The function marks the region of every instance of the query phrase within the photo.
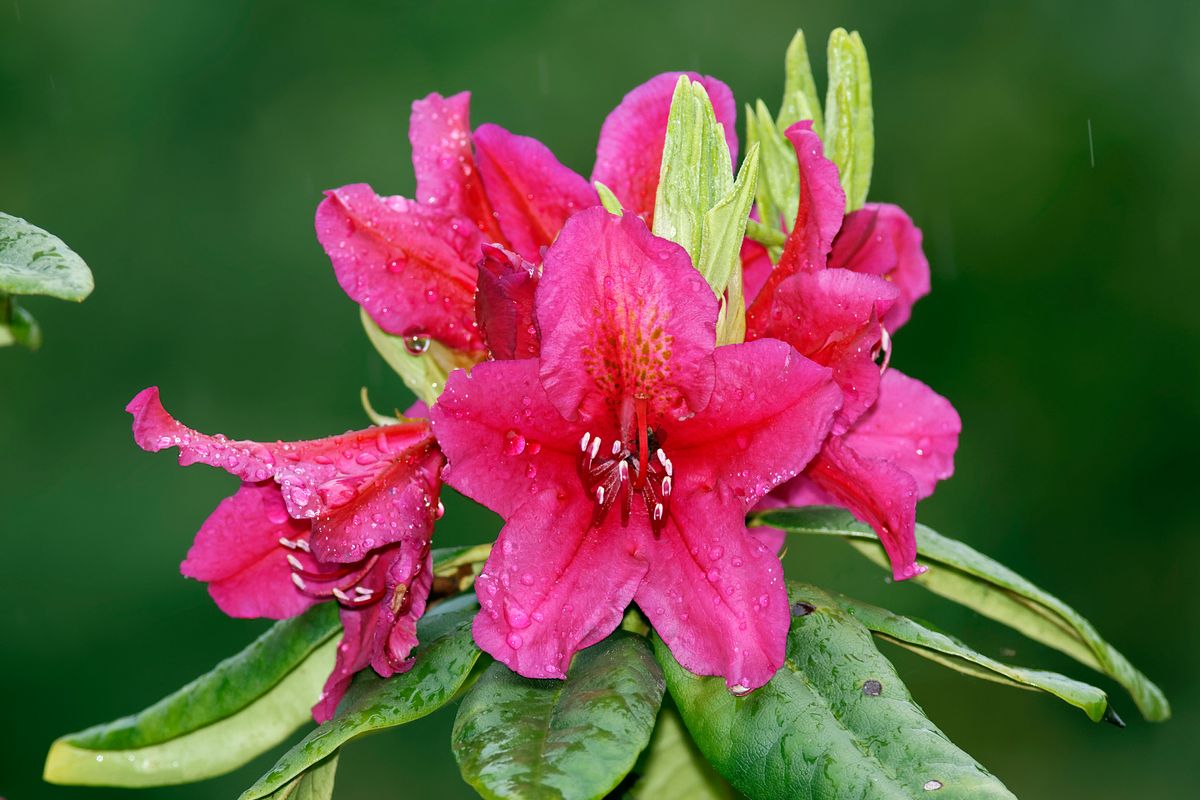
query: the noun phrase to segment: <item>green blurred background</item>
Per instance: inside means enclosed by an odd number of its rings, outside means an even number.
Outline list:
[[[16,798],[117,797],[130,792],[52,788],[39,783],[43,754],[54,736],[140,709],[247,643],[264,625],[227,619],[176,569],[197,526],[235,481],[213,469],[178,469],[169,455],[144,455],[131,442],[123,406],[142,386],[160,384],[168,407],[199,429],[261,439],[315,437],[364,424],[356,393],[365,383],[380,407],[406,403],[404,389],[371,350],[311,231],[321,189],[365,179],[383,193],[412,193],[406,126],[409,102],[431,91],[473,90],[473,117],[542,138],[567,164],[587,174],[601,119],[629,88],[663,69],[695,68],[724,78],[741,100],[779,101],[783,49],[797,25],[807,29],[822,82],[824,39],[835,25],[861,30],[872,61],[878,144],[872,198],[900,202],[923,228],[936,288],[897,339],[893,363],[950,396],[965,420],[956,476],[921,508],[923,520],[986,551],[1072,603],[1168,692],[1177,715],[1169,725],[1145,724],[1120,689],[1070,661],[911,586],[887,586],[881,573],[837,542],[793,542],[789,572],[924,616],[992,653],[1100,681],[1130,727],[1099,726],[1052,698],[976,682],[887,647],[931,718],[1024,798],[1200,797],[1196,563],[1200,554],[1194,511],[1200,396],[1196,261],[1184,255],[1197,218],[1200,5],[1099,2],[779,2],[567,3],[71,2],[2,1],[0,25],[0,207],[59,234],[91,264],[99,288],[82,307],[30,299],[47,338],[42,351],[0,350],[0,796]],[[447,747],[451,710],[415,725],[353,744],[342,757],[338,798],[468,797]],[[274,754],[211,783],[143,792],[163,798],[233,797],[271,764]],[[443,544],[489,538],[497,523],[456,497],[438,531]]]

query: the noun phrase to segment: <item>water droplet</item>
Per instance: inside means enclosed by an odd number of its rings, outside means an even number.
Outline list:
[[[509,647],[515,650],[520,648],[524,642],[522,638],[519,634],[513,633],[508,635],[506,641]]]
[[[411,355],[421,355],[428,351],[431,344],[431,339],[428,333],[421,329],[415,328],[404,331],[402,337],[405,348]]]
[[[508,455],[513,456],[519,455],[524,452],[526,446],[526,442],[523,436],[515,430],[509,430],[505,435],[505,451]]]
[[[923,789],[927,791],[935,791],[939,789],[943,788],[943,784],[939,780],[931,779],[923,784]]]

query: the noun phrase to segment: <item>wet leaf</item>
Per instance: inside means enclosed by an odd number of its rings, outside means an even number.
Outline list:
[[[756,186],[758,170],[758,146],[750,145],[734,185],[729,194],[705,214],[702,230],[701,256],[697,266],[722,303],[717,326],[717,345],[743,342],[745,338],[745,303],[742,280],[742,264],[740,254]]]
[[[1001,564],[962,543],[943,536],[925,526],[917,525],[916,534],[919,558],[929,571],[910,580],[933,592],[961,604],[1068,655],[1082,663],[1113,678],[1131,693],[1141,713],[1150,721],[1162,721],[1170,717],[1170,707],[1161,690],[1097,633],[1094,627],[1074,609]],[[846,538],[857,550],[882,567],[891,569],[873,530],[842,509],[823,507],[770,510],[753,516],[752,524],[772,526],[793,533],[831,535]]]
[[[678,713],[673,706],[665,703],[659,715],[650,744],[640,760],[644,764],[638,771],[642,774],[626,795],[631,800],[732,800],[737,796],[730,785],[714,771],[704,758],[679,719]]]
[[[619,200],[611,190],[603,183],[595,180],[594,185],[601,203],[606,210],[610,213],[619,216],[623,215],[623,209]]]
[[[370,341],[377,351],[418,399],[431,406],[435,403],[445,385],[448,374],[456,368],[469,368],[474,361],[467,355],[461,354],[436,341],[424,338],[414,342],[414,337],[394,336],[383,331],[370,317],[364,309],[361,313],[361,320]]]
[[[16,344],[23,346],[31,350],[36,350],[41,346],[42,338],[40,327],[32,315],[25,309],[16,303],[15,298],[7,297],[0,293],[0,347]]]
[[[780,111],[776,123],[780,131],[784,131],[798,120],[814,120],[814,129],[820,133],[824,128],[822,111],[815,81],[812,74],[805,38],[802,30],[797,30],[787,49],[785,57],[785,87]]]
[[[76,785],[155,786],[195,781],[228,772],[279,743],[307,720],[333,664],[339,625],[335,606],[329,604],[315,607],[299,617],[276,624],[246,649],[159,702],[135,715],[60,738],[53,744],[46,760],[44,778],[51,783]]]
[[[338,758],[336,754],[313,767],[267,796],[267,800],[331,800],[334,788]]]
[[[384,680],[368,668],[358,674],[333,718],[318,727],[281,757],[274,767],[241,796],[241,800],[250,800],[267,797],[317,764],[335,754],[341,746],[362,735],[405,724],[431,714],[452,700],[467,680],[480,655],[471,635],[471,623],[477,608],[473,595],[463,595],[435,606],[418,622],[418,637],[421,642],[414,654],[414,664],[409,671]]]
[[[19,218],[0,212],[0,292],[17,295],[44,295],[72,301],[82,301],[92,292],[94,285],[92,274],[84,261],[59,238]]]
[[[453,730],[452,745],[464,779],[486,798],[498,798],[578,800],[603,797],[620,783],[650,739],[663,694],[663,677],[644,638],[619,630],[609,638],[576,654],[566,680],[529,680],[514,673],[498,662],[491,665],[463,700]]]
[[[759,99],[754,110],[746,106],[748,135],[761,145],[761,167],[756,200],[762,224],[772,231],[785,231],[793,224],[797,214],[800,194],[798,162],[794,147],[785,137],[772,118],[765,104]]]
[[[840,27],[831,33],[828,44],[827,63],[829,75],[825,111],[825,131],[822,137],[826,156],[837,165],[847,202],[847,213],[861,208],[867,197],[873,165],[874,145],[873,115],[870,72],[865,48],[857,32],[849,33]]]
[[[1014,797],[997,779],[945,737],[914,702],[891,665],[876,649],[870,632],[831,597],[812,587],[789,586],[794,610],[785,664],[767,685],[739,698],[729,693],[721,677],[697,677],[680,666],[657,636],[653,644],[670,692],[692,737],[712,765],[740,791],[757,800],[823,800],[827,798],[866,798],[892,800],[930,797],[981,800]]]

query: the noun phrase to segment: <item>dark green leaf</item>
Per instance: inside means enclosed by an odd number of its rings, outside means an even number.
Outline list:
[[[712,769],[694,743],[679,719],[678,712],[669,704],[663,704],[650,744],[639,760],[641,776],[626,795],[631,800],[732,800],[736,796],[731,786]]]
[[[560,798],[570,800],[602,797],[620,783],[650,739],[664,690],[662,675],[644,638],[619,630],[607,639],[577,654],[565,680],[530,680],[517,675],[500,663],[493,663],[463,700],[455,722],[452,743],[463,777],[486,798]]]
[[[334,605],[320,605],[296,618],[276,624],[245,650],[141,713],[64,737],[52,744],[45,767],[45,780],[54,783],[79,785],[152,786],[194,781],[230,771],[277,744],[310,718],[310,709],[333,665],[336,633],[340,630]]]
[[[1143,715],[1150,721],[1162,721],[1170,717],[1170,706],[1159,688],[1129,663],[1122,654],[1100,637],[1094,627],[1075,610],[1006,567],[962,543],[943,536],[925,526],[917,525],[916,534],[919,557],[929,570],[911,581],[980,613],[1066,654],[1114,679],[1130,692]],[[845,538],[860,552],[881,566],[887,567],[887,559],[873,531],[842,509],[821,507],[773,510],[756,515],[752,524],[773,526],[793,533],[832,535]]]
[[[267,796],[266,800],[331,800],[334,788],[338,758],[336,754],[313,767]]]
[[[833,798],[892,800],[927,797],[935,789],[939,798],[982,800],[1014,797],[1006,788],[968,755],[957,748],[924,716],[887,660],[875,648],[870,632],[819,589],[789,585],[794,612],[787,644],[787,662],[766,686],[739,698],[729,693],[721,677],[698,677],[679,666],[661,640],[655,637],[655,652],[666,676],[668,688],[695,742],[708,759],[737,789],[757,800],[797,800]]]
[[[274,767],[242,795],[242,800],[267,797],[314,765],[336,753],[347,742],[365,734],[405,724],[428,715],[452,700],[467,679],[480,655],[471,635],[471,623],[477,609],[474,596],[464,595],[434,606],[418,623],[419,645],[414,656],[414,664],[409,671],[384,680],[369,669],[359,673],[333,718],[315,729],[308,736],[281,757]]]
[[[45,295],[66,300],[81,301],[89,295],[94,287],[92,274],[84,261],[59,238],[17,217],[0,212],[0,292],[19,295]]]

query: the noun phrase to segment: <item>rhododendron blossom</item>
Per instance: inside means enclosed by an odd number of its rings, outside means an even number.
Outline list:
[[[904,579],[919,573],[914,532],[916,501],[932,493],[935,483],[950,476],[961,423],[951,404],[924,385],[893,370],[883,373],[875,361],[882,348],[886,366],[889,332],[907,321],[913,301],[929,291],[928,265],[920,248],[920,233],[905,214],[894,206],[872,205],[844,216],[846,202],[835,165],[823,156],[821,141],[808,121],[796,123],[785,132],[798,156],[800,197],[798,213],[778,264],[772,267],[764,252],[745,247],[747,283],[760,286],[747,311],[747,338],[770,337],[787,341],[808,357],[831,368],[845,398],[831,435],[803,476],[781,487],[766,505],[834,504],[844,506],[875,529],[892,563],[895,578]]]
[[[718,301],[681,246],[652,235],[641,218],[593,209],[573,216],[547,253],[535,303],[541,350],[536,358],[484,362],[467,374],[454,373],[432,414],[434,429],[448,459],[446,482],[505,517],[506,523],[476,585],[483,611],[475,618],[474,637],[482,648],[524,676],[563,678],[573,653],[606,637],[619,625],[628,603],[635,601],[680,662],[695,673],[724,676],[728,686],[739,692],[763,685],[782,663],[789,611],[778,557],[746,531],[744,515],[766,492],[802,471],[829,431],[841,397],[828,369],[803,358],[784,342],[768,340],[715,348]]]
[[[409,669],[409,655],[416,642],[416,620],[423,614],[431,585],[430,540],[434,521],[440,514],[440,471],[443,460],[425,420],[414,420],[312,441],[261,443],[200,434],[176,421],[162,407],[156,387],[141,391],[129,404],[136,444],[149,451],[178,447],[180,464],[203,463],[220,468],[244,481],[239,491],[222,501],[202,526],[182,566],[183,574],[208,583],[210,593],[221,609],[233,617],[288,618],[321,601],[337,601],[344,631],[335,665],[313,714],[318,721],[328,720],[355,673],[370,664],[382,677]]]

